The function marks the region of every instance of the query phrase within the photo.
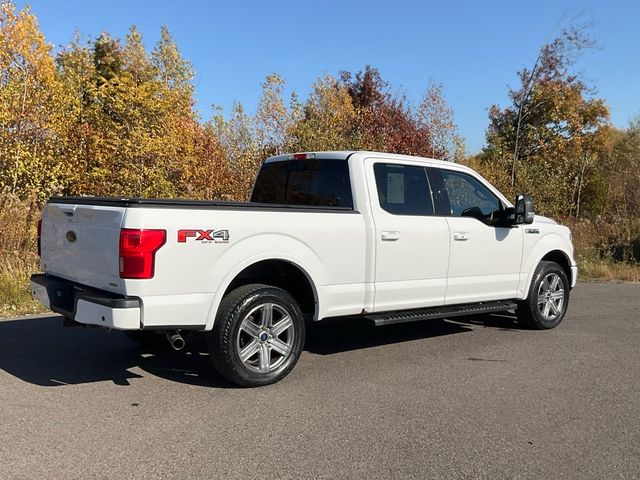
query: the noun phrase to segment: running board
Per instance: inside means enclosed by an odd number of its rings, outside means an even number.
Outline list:
[[[515,309],[517,305],[515,301],[507,300],[483,302],[459,305],[434,307],[425,309],[384,312],[365,315],[366,318],[374,322],[375,326],[379,326],[433,319],[437,319],[485,313],[497,312]]]

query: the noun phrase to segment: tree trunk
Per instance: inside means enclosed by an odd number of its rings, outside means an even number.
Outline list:
[[[523,87],[522,97],[518,109],[518,118],[516,126],[515,142],[513,156],[511,174],[511,186],[514,187],[516,178],[516,164],[519,159],[519,142],[525,105],[535,85],[535,79],[542,54],[542,49],[540,49],[532,70],[526,82]]]
[[[583,184],[584,176],[589,156],[589,152],[585,152],[584,156],[578,184],[578,189],[576,205],[576,218],[579,218],[580,212],[581,193]]]

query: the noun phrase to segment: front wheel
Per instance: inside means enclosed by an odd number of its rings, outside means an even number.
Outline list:
[[[253,284],[240,287],[228,294],[223,300],[218,310],[213,330],[209,332],[207,342],[210,358],[215,369],[227,379],[242,386],[261,386],[277,382],[286,376],[293,368],[299,359],[304,345],[305,331],[305,324],[302,313],[297,303],[289,293],[281,289],[261,284]]]
[[[542,261],[536,268],[527,298],[519,303],[517,313],[519,323],[527,328],[538,329],[550,329],[555,327],[563,320],[569,301],[570,285],[566,274],[559,264],[549,261]]]

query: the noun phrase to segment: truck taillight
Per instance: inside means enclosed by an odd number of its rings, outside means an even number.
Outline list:
[[[166,231],[155,229],[121,229],[119,246],[120,278],[133,279],[148,279],[153,278],[155,265],[155,254],[158,250],[166,241]]]
[[[40,218],[37,223],[37,253],[40,258],[41,255],[41,237],[42,221]]]

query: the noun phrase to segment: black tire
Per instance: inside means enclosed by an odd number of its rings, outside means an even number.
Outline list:
[[[541,261],[534,273],[527,298],[522,301],[518,302],[517,315],[519,324],[526,328],[541,330],[554,328],[564,319],[569,302],[570,283],[565,272],[561,266],[551,261]],[[551,286],[557,278],[557,287],[551,292]]]
[[[281,380],[293,369],[301,354],[305,339],[305,322],[299,305],[289,293],[279,288],[260,284],[252,284],[237,288],[225,296],[218,309],[213,329],[207,336],[207,344],[211,362],[215,369],[225,378],[241,386],[252,387],[267,385]],[[240,351],[249,352],[256,348],[256,352],[243,360],[240,356]],[[263,321],[267,318],[273,319],[266,326]],[[292,320],[279,325],[287,316]],[[285,323],[290,326],[278,333]],[[251,323],[252,334],[246,330]],[[282,353],[284,344],[287,354]],[[262,313],[271,310],[270,314]]]

